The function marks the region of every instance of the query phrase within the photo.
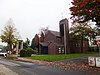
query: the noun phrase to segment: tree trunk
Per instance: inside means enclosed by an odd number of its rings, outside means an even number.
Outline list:
[[[80,46],[81,52],[82,54],[83,52],[83,36],[81,36],[80,44],[81,43],[80,45],[82,46]]]
[[[11,51],[12,51],[12,44],[8,44],[8,50]]]

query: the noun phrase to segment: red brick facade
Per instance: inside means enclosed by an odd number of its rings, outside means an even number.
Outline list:
[[[89,47],[89,44],[87,40],[84,40],[83,45],[83,51],[81,51],[80,42],[80,40],[78,40],[70,41],[69,36],[69,28],[67,19],[64,19],[60,21],[60,32],[48,30],[49,31],[46,31],[45,35],[42,34],[40,38],[39,44],[38,48],[39,54],[58,54],[73,53],[77,53],[84,52],[88,51]],[[39,40],[39,39],[36,34],[35,38],[38,40]],[[64,33],[64,25],[66,25],[65,29],[66,29]],[[63,27],[61,27],[62,25]],[[65,35],[66,33],[66,37]]]
[[[71,43],[70,42],[70,47],[71,53],[80,53],[87,52],[89,49],[89,44],[87,40],[84,40],[83,43],[83,49],[82,50],[84,51],[81,51],[81,40],[73,40],[75,41],[70,41]]]
[[[60,32],[52,31],[48,30],[48,32],[45,36],[44,43],[48,43],[48,54],[60,54],[58,52],[58,48],[63,46],[62,39],[59,33]]]

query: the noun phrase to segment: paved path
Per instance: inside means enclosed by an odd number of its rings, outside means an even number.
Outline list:
[[[69,71],[70,70],[67,71],[66,69],[66,71],[62,69],[55,67],[49,66],[44,63],[41,62],[42,64],[31,63],[27,62],[16,61],[3,59],[1,57],[0,61],[0,65],[1,63],[2,65],[0,68],[1,68],[0,71],[1,74],[0,75],[87,75],[83,72]]]
[[[20,75],[18,74],[17,73],[12,71],[12,70],[1,64],[0,65],[0,75]]]
[[[42,61],[36,60],[27,59],[23,58],[19,58],[19,60],[22,60],[20,61],[15,61],[8,60],[4,59],[0,59],[0,75],[100,75],[100,68],[92,67],[90,67],[88,66],[87,57],[81,57],[79,58],[67,59],[59,61],[51,62]],[[100,54],[96,54],[98,55],[93,55],[96,56],[100,56]],[[21,61],[27,61],[28,62],[22,62]],[[30,62],[32,63],[29,63]]]
[[[19,59],[28,61],[33,63],[44,64],[58,68],[62,69],[68,72],[77,72],[81,73],[79,72],[86,73],[83,75],[100,75],[100,68],[92,67],[91,68],[88,64],[88,59],[87,61],[88,57],[89,56],[85,56],[83,57],[75,58],[62,60],[58,61],[50,62],[41,61],[37,60],[33,60],[29,59],[19,58]],[[97,54],[95,55],[92,56],[99,56],[100,58],[100,54]],[[80,73],[79,75],[81,75]]]

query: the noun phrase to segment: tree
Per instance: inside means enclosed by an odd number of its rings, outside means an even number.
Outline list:
[[[34,44],[35,48],[39,48],[39,37],[37,33],[34,38]]]
[[[12,50],[12,45],[17,42],[17,41],[19,37],[19,35],[16,28],[15,27],[13,22],[12,19],[9,19],[9,20],[2,31],[2,32],[0,36],[0,37],[2,40],[2,42],[6,42],[8,44],[9,50]]]
[[[45,36],[43,32],[41,32],[40,38],[40,42],[44,42],[44,40]]]
[[[69,38],[76,39],[74,38],[78,39],[82,36],[79,35],[84,34],[82,35],[84,39],[85,38],[89,39],[89,37],[94,39],[97,33],[97,31],[95,27],[93,28],[86,22],[84,23],[76,23],[75,25],[71,26],[70,31],[70,33],[71,37]]]
[[[39,30],[39,34],[38,32],[39,36],[42,36],[43,34],[43,36],[47,34],[49,29],[48,25],[47,27],[41,27]]]
[[[27,37],[26,40],[27,38],[26,42],[28,45],[29,46],[30,45],[30,41]]]
[[[94,22],[96,22],[96,25],[99,25],[100,28],[100,0],[74,0],[71,2],[73,6],[71,7],[70,8],[71,14],[74,16],[71,17],[74,23],[76,21],[82,22],[85,22],[91,20]]]
[[[25,49],[29,48],[30,41],[27,37],[25,42],[23,42],[23,48]]]
[[[34,39],[33,37],[31,44],[31,48],[34,50],[35,50],[35,46]]]
[[[93,41],[95,37],[97,32],[96,29],[95,29],[90,26],[89,26],[87,22],[83,23],[77,23],[74,25],[72,25],[74,26],[70,28],[70,37],[73,41],[73,39],[76,40],[74,39],[81,40],[80,47],[81,45],[81,51],[83,51],[83,40],[86,39],[88,39],[91,43],[91,39]]]

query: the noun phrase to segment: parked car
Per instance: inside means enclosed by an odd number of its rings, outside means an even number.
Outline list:
[[[0,50],[0,56],[2,56],[6,57],[7,56],[7,52],[3,50]]]

